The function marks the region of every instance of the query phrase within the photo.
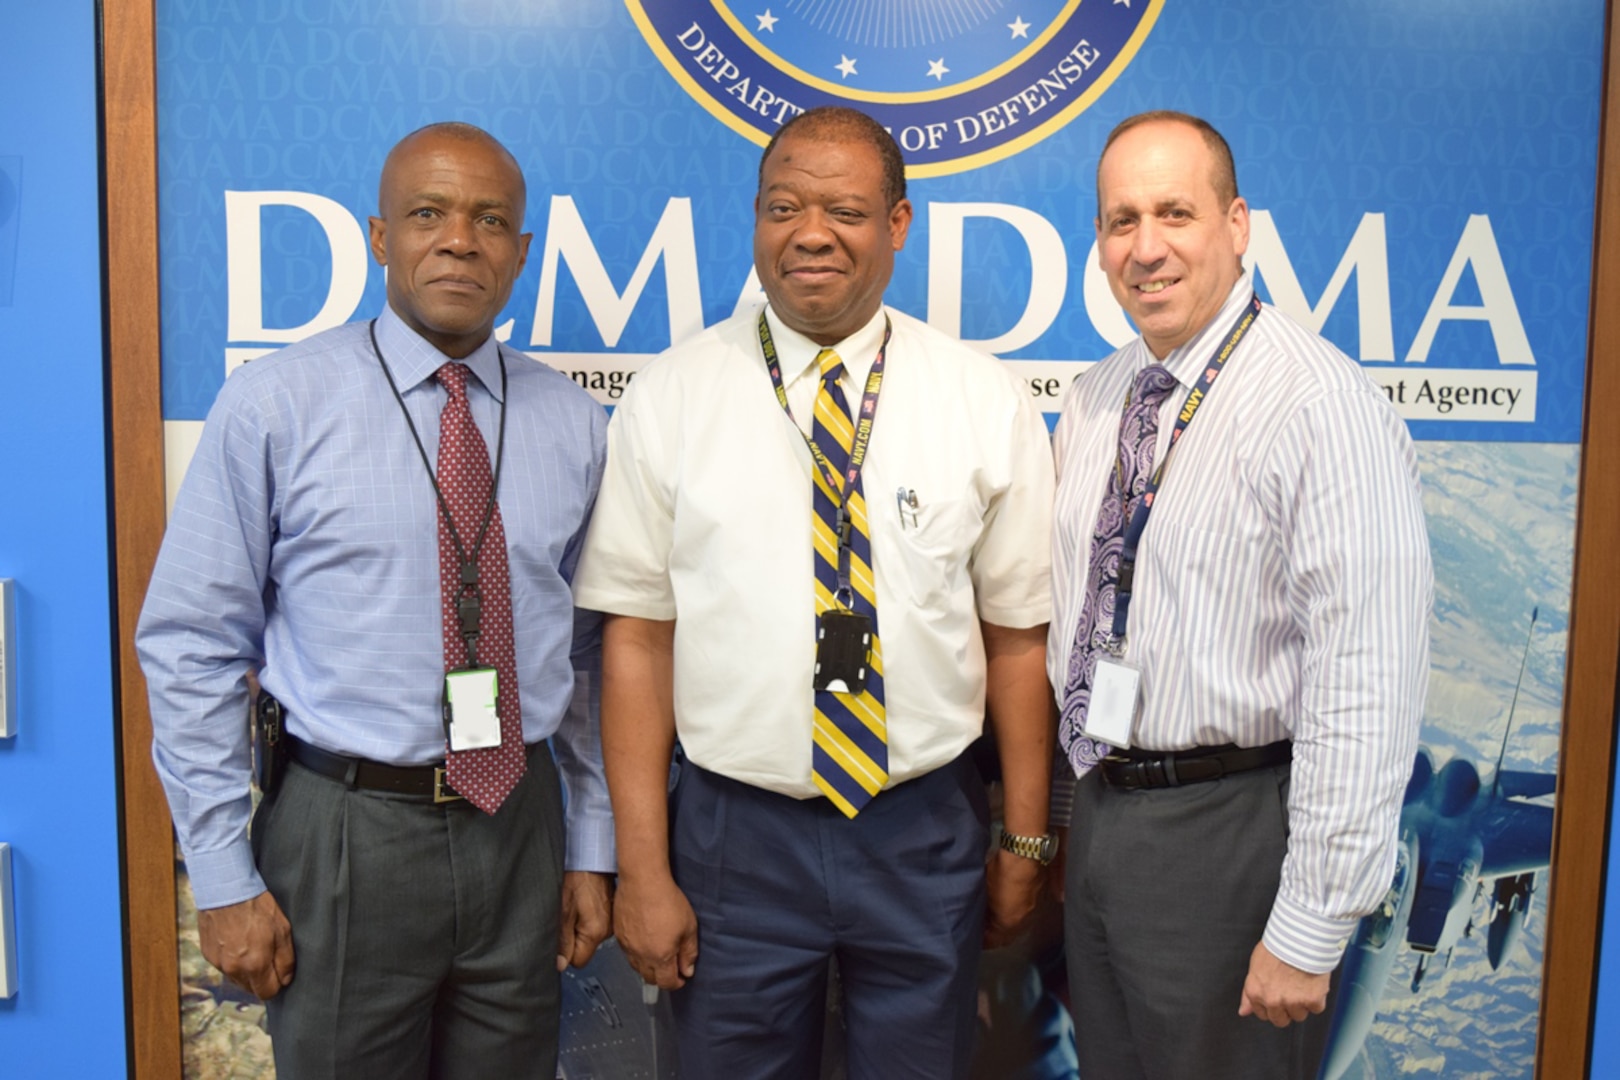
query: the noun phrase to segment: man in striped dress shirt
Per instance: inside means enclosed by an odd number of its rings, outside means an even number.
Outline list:
[[[1413,443],[1382,392],[1339,350],[1258,299],[1242,264],[1250,225],[1227,144],[1206,122],[1177,113],[1150,113],[1124,120],[1109,137],[1098,168],[1098,254],[1114,295],[1142,333],[1073,386],[1055,434],[1059,484],[1054,520],[1054,613],[1046,657],[1062,715],[1059,744],[1077,780],[1066,857],[1066,936],[1083,1074],[1090,1080],[1144,1077],[1314,1077],[1328,1025],[1331,977],[1359,918],[1374,908],[1391,882],[1402,790],[1409,773],[1426,693],[1432,578]]]

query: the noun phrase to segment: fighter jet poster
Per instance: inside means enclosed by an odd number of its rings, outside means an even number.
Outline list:
[[[610,409],[649,357],[761,297],[751,265],[752,204],[761,145],[787,116],[824,102],[865,108],[891,129],[907,156],[916,218],[887,302],[1002,358],[1050,416],[1070,382],[1135,333],[1100,273],[1094,245],[1096,161],[1110,127],[1140,110],[1171,108],[1207,117],[1229,138],[1252,215],[1248,255],[1262,297],[1335,342],[1384,390],[1417,439],[1436,575],[1430,696],[1401,822],[1401,856],[1384,905],[1361,923],[1348,952],[1325,1077],[1530,1077],[1534,1059],[1571,575],[1592,240],[1604,10],[1602,1],[1389,4],[1360,0],[895,0],[162,0],[157,4],[163,397],[171,492],[227,373],[286,342],[381,310],[385,283],[364,242],[383,157],[396,139],[424,123],[453,118],[486,127],[513,151],[528,177],[531,257],[496,328],[503,340],[566,373]],[[1074,1077],[1073,1039],[1107,1037],[1068,1024],[1061,956],[1051,915],[1028,943],[985,961],[977,1077]],[[614,952],[566,984],[564,1075],[606,1078],[671,1075],[665,1005],[645,1006]],[[270,1076],[262,1006],[221,983],[187,939],[183,1004],[188,1077]]]

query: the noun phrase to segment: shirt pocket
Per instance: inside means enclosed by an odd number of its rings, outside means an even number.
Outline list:
[[[901,517],[893,548],[898,554],[898,580],[891,580],[892,591],[908,598],[919,607],[944,606],[952,596],[969,587],[968,567],[971,555],[981,531],[983,510],[973,498],[920,501],[915,513],[908,507]],[[880,579],[887,571],[880,561],[878,572]]]

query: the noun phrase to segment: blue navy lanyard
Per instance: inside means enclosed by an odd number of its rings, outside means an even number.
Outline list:
[[[868,449],[884,372],[886,351],[892,332],[892,324],[885,313],[885,329],[881,345],[869,371],[855,426],[854,438],[842,489],[827,457],[811,436],[803,435],[813,459],[836,503],[839,553],[837,601],[848,610],[853,610],[853,592],[850,576],[852,552],[852,519],[849,505]],[[758,333],[763,355],[779,404],[795,426],[781,374],[781,366],[763,307],[758,317]]]
[[[1249,330],[1262,308],[1257,295],[1251,294],[1250,303],[1246,306],[1181,407],[1165,453],[1135,504],[1124,538],[1115,591],[1112,639],[1115,646],[1121,646],[1125,637],[1138,547],[1172,454],[1237,347]],[[1116,470],[1123,470],[1123,461],[1116,458]]]

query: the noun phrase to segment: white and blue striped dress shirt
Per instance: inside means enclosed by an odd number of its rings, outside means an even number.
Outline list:
[[[1381,392],[1348,356],[1267,305],[1175,449],[1140,548],[1127,633],[1126,659],[1142,671],[1142,709],[1132,744],[1158,750],[1293,740],[1289,849],[1264,941],[1274,955],[1308,972],[1334,968],[1358,919],[1376,906],[1391,880],[1401,799],[1411,768],[1426,693],[1433,582],[1414,448],[1404,424]],[[1139,338],[1081,377],[1067,394],[1054,438],[1059,477],[1054,518],[1054,612],[1047,652],[1050,679],[1061,694],[1085,590],[1093,527],[1115,450],[1121,411],[1131,380],[1155,358]],[[1204,331],[1162,361],[1180,383],[1160,409],[1158,459],[1162,459],[1178,410],[1253,293],[1245,273]]]
[[[137,631],[136,645],[150,690],[156,768],[165,787],[199,907],[217,907],[250,898],[263,890],[245,834],[250,812],[246,671],[257,668],[262,685],[285,705],[290,733],[329,751],[397,764],[417,764],[443,758],[443,653],[436,501],[424,463],[370,343],[365,322],[323,333],[245,366],[225,381],[175,503]],[[606,413],[565,376],[509,351],[507,427],[498,496],[508,544],[518,673],[525,741],[551,738],[568,795],[567,868],[611,872],[614,862],[611,816],[601,766],[596,710],[599,633],[598,617],[574,612],[570,582],[604,464]],[[444,391],[432,375],[447,359],[388,310],[376,321],[377,338],[431,462],[436,462]],[[498,347],[492,338],[468,358],[470,407],[494,458],[501,389]]]

